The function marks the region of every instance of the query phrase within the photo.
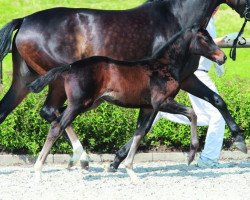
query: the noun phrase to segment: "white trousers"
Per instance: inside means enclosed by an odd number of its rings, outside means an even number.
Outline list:
[[[220,156],[223,140],[225,128],[225,122],[223,118],[219,112],[214,106],[207,102],[201,99],[190,94],[188,94],[193,108],[197,116],[197,122],[198,126],[208,126],[206,138],[204,148],[201,153],[201,159],[205,160],[209,159],[217,162]],[[161,112],[159,112],[156,117],[153,125],[162,118],[175,122],[185,124],[190,124],[190,121],[186,117],[182,115],[172,114]],[[201,71],[196,71],[195,74],[200,80],[212,90],[217,93],[218,92],[214,84],[208,74],[208,73]]]

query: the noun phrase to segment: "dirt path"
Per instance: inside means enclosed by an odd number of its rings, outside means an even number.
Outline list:
[[[61,199],[59,200],[70,199],[112,200],[131,200],[148,199],[153,200],[174,199],[178,200],[182,199],[203,200],[224,200],[250,200],[250,161],[232,162],[233,166],[216,169],[200,169],[194,166],[188,166],[183,163],[155,162],[151,163],[141,163],[135,165],[135,171],[138,173],[141,180],[138,185],[132,185],[128,176],[125,172],[123,165],[116,174],[103,173],[103,164],[91,163],[90,172],[85,174],[79,169],[70,171],[66,170],[64,165],[56,166],[45,166],[43,172],[43,179],[42,183],[35,183],[34,179],[33,166],[0,167],[0,199],[3,200],[34,200],[39,199],[46,200]]]

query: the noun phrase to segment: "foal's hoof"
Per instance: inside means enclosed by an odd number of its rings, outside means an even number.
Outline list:
[[[244,139],[243,136],[239,135],[238,137],[237,135],[233,144],[233,148],[234,147],[246,154],[247,154],[247,147]]]
[[[85,170],[89,170],[89,162],[87,161],[80,161],[81,167],[81,168]]]
[[[71,170],[75,168],[75,164],[74,166],[75,162],[73,161],[69,161],[67,168],[69,170]]]
[[[140,183],[140,179],[133,170],[134,169],[126,168],[126,170],[130,178],[132,184],[136,185]]]
[[[42,182],[41,173],[40,171],[35,171],[35,183],[41,183]]]
[[[188,157],[188,165],[190,165],[190,163],[194,160],[196,152],[196,151],[193,150],[189,152]]]
[[[117,172],[117,168],[116,170],[112,165],[108,164],[105,164],[104,167],[104,172],[109,172],[113,173]]]

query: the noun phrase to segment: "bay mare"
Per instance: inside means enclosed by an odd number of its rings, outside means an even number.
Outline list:
[[[12,20],[1,29],[0,34],[0,61],[6,56],[12,41],[13,72],[13,81],[10,88],[0,103],[0,122],[3,122],[8,115],[28,94],[27,84],[34,80],[40,75],[42,75],[55,66],[66,64],[94,55],[108,56],[120,60],[130,60],[139,59],[150,56],[158,49],[175,33],[183,28],[190,26],[196,23],[201,27],[205,27],[215,8],[222,3],[226,3],[243,17],[246,5],[246,0],[164,0],[162,1],[151,1],[132,9],[119,11],[86,9],[54,8],[38,12],[22,18]],[[213,92],[197,79],[193,72],[197,69],[199,56],[191,56],[187,62],[182,72],[178,75],[181,89],[208,101],[218,109],[224,118],[232,134],[232,138],[236,145],[241,151],[246,152],[246,145],[240,129],[230,114],[225,103],[221,97]],[[63,85],[63,81],[57,79],[50,84],[47,98],[41,112],[41,116],[50,122],[56,119],[58,111],[66,100],[66,96]],[[128,153],[132,142],[132,138],[122,149],[117,152],[114,162],[110,166],[116,169]],[[83,150],[73,130],[70,126],[65,129],[73,141],[73,147],[78,150]],[[145,116],[141,115],[138,118],[138,126]],[[11,41],[13,30],[18,30]],[[86,160],[86,153],[84,151],[82,161]]]
[[[108,57],[100,56],[95,56],[83,59],[70,64],[55,68],[51,70],[43,76],[31,83],[28,87],[32,92],[39,92],[55,78],[61,76],[64,80],[64,85],[67,97],[68,105],[66,109],[60,117],[52,123],[44,147],[40,153],[35,165],[35,173],[40,180],[42,167],[51,148],[54,143],[62,133],[65,128],[70,125],[73,121],[80,113],[88,111],[91,107],[96,107],[101,104],[103,100],[116,105],[124,107],[137,108],[142,108],[147,112],[138,114],[147,116],[142,122],[135,133],[133,138],[133,142],[125,161],[126,170],[133,181],[137,181],[137,177],[133,170],[133,160],[137,149],[143,137],[150,129],[158,111],[169,112],[175,114],[181,114],[187,117],[191,123],[191,135],[190,150],[188,160],[189,165],[193,160],[199,145],[197,134],[197,118],[192,108],[187,107],[174,101],[174,99],[180,89],[178,79],[178,72],[182,70],[186,61],[190,55],[201,55],[222,65],[226,59],[225,55],[214,42],[206,30],[203,29],[199,30],[193,27],[186,30],[182,30],[177,33],[160,49],[150,58],[134,61],[119,61]]]

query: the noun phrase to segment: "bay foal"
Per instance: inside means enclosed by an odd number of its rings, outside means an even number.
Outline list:
[[[78,114],[98,105],[104,100],[119,106],[133,108],[143,108],[139,115],[145,116],[141,122],[134,135],[133,142],[125,161],[126,169],[133,182],[138,179],[132,169],[134,156],[142,138],[150,129],[154,119],[158,111],[168,112],[172,113],[185,115],[191,122],[191,141],[188,162],[192,162],[198,147],[198,142],[196,130],[196,116],[193,109],[189,108],[174,101],[174,98],[180,89],[179,82],[179,75],[184,66],[186,61],[191,54],[202,55],[220,64],[224,63],[226,58],[224,53],[218,48],[205,29],[199,30],[192,28],[187,30],[183,30],[174,35],[159,51],[150,58],[136,61],[119,61],[108,57],[100,56],[94,56],[60,67],[50,70],[46,75],[41,77],[27,87],[33,92],[39,92],[53,80],[59,76],[63,77],[68,101],[68,106],[61,116],[56,119],[52,124],[50,129],[44,146],[39,156],[35,165],[36,174],[40,177],[42,166],[53,144],[62,133],[65,128],[69,126]]]

